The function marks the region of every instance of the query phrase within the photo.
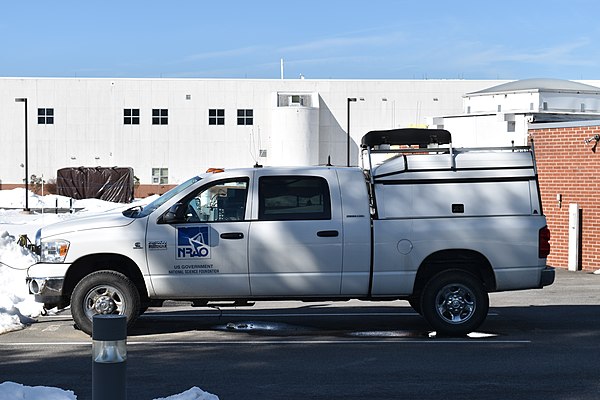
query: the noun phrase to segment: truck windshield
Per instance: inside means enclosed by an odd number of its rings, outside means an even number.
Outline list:
[[[175,196],[194,184],[202,179],[201,177],[197,176],[190,179],[166,192],[156,199],[147,205],[143,206],[144,207],[139,206],[133,207],[123,212],[123,215],[133,218],[140,218],[145,217],[149,215],[166,202]]]

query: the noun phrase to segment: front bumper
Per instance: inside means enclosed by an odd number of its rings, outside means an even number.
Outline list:
[[[61,306],[65,304],[65,300],[63,292],[66,274],[71,264],[67,263],[40,263],[32,264],[28,269],[26,281],[29,289],[29,292],[35,296],[35,302],[44,303],[46,308],[52,308],[56,306]]]
[[[62,292],[64,284],[64,278],[37,278],[29,277],[25,279],[29,289],[29,293],[34,295],[36,302],[43,303],[48,308],[52,308],[61,304],[62,304],[63,300]]]

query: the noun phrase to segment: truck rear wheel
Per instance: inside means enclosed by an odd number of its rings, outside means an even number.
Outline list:
[[[438,274],[429,281],[422,292],[421,305],[422,314],[438,334],[453,336],[460,336],[465,335],[477,329],[486,318],[489,307],[489,297],[481,281],[468,272],[457,270],[450,270]]]
[[[91,336],[93,328],[92,324],[93,316],[97,314],[117,314],[126,316],[128,327],[132,325],[140,314],[140,296],[133,282],[123,274],[113,271],[106,270],[92,273],[83,278],[74,289],[71,298],[71,313],[77,327]]]

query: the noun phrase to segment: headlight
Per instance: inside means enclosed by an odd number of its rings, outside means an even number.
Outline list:
[[[52,263],[60,263],[64,262],[68,252],[69,246],[69,242],[64,240],[56,240],[58,241],[45,242],[41,242],[41,262]]]

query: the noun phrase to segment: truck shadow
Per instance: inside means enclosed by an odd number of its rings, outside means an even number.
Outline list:
[[[221,332],[224,340],[249,336],[278,337],[346,337],[372,339],[377,338],[439,338],[423,318],[408,306],[372,307],[307,307],[285,309],[279,308],[254,310],[194,308],[175,310],[151,309],[139,318],[129,332],[130,337],[176,333],[188,333],[187,340],[197,335],[200,340],[203,332]],[[549,306],[508,307],[492,307],[487,318],[478,331],[468,336],[476,340],[496,337],[528,340],[540,338],[547,334],[550,340],[560,340],[570,337],[600,339],[600,305],[553,305]]]

